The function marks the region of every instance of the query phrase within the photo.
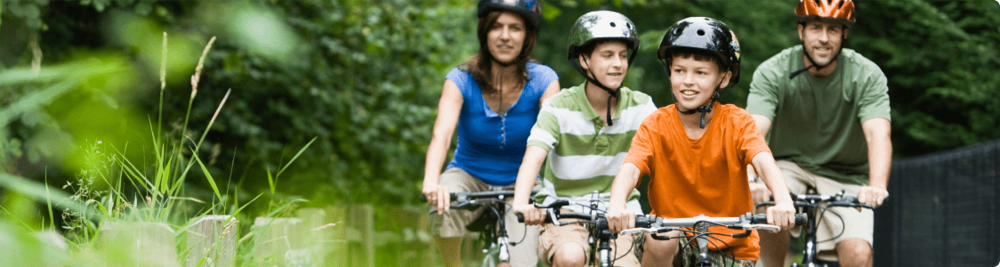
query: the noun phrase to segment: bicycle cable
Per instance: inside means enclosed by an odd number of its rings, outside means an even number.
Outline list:
[[[508,241],[508,245],[515,246],[523,242],[526,237],[526,234],[528,230],[527,228],[527,224],[522,224],[524,228],[522,232],[522,236],[520,240],[518,242]],[[506,207],[505,214],[509,213],[513,206],[512,205],[505,203],[507,202],[501,202],[506,206],[511,206],[512,207],[507,208]]]
[[[723,249],[720,245],[711,239],[714,239],[722,243],[727,248],[732,248],[729,243],[714,235],[734,237],[735,234],[729,234],[717,232],[699,232],[695,230],[690,230],[682,228],[675,229],[683,234],[695,234],[692,238],[692,240],[687,240],[680,249],[690,249],[692,245],[691,242],[697,242],[697,239],[701,237],[705,237],[708,243],[715,247],[715,250],[721,252]],[[730,266],[735,266],[736,262],[736,259],[734,250],[730,249],[729,254],[729,258]],[[704,221],[704,223],[714,224],[717,226],[724,226],[726,225]],[[725,266],[725,257],[723,257],[723,266]],[[681,236],[673,237],[671,238],[676,238]]]
[[[838,217],[841,222],[842,228],[839,234],[826,240],[820,241],[815,242],[817,243],[821,243],[833,241],[842,236],[846,231],[846,223],[843,218],[838,212],[834,211],[829,211],[833,214]],[[816,223],[817,228],[824,218],[824,214],[832,207],[825,206],[820,213]]]

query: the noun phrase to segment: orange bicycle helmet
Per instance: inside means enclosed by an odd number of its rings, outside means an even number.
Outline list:
[[[855,23],[854,4],[852,0],[800,0],[795,9],[796,17],[799,23],[804,23],[814,19],[834,21],[841,23],[849,28]]]

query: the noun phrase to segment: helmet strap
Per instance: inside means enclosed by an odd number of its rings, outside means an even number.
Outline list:
[[[703,129],[706,127],[706,123],[705,118],[707,113],[711,113],[713,110],[713,104],[717,101],[720,96],[720,93],[722,81],[721,80],[709,101],[704,105],[694,109],[686,110],[681,111],[678,105],[678,112],[682,114],[689,115],[701,112],[700,121],[699,127]]]
[[[612,98],[618,98],[620,95],[620,90],[623,85],[619,85],[619,87],[615,89],[611,89],[603,84],[597,80],[595,75],[592,70],[584,71],[581,65],[577,62],[573,61],[572,64],[579,72],[583,74],[588,82],[593,84],[604,90],[609,93],[607,100],[606,111],[607,109],[606,119],[608,126],[613,126],[612,117],[611,106],[611,102]],[[585,64],[590,65],[587,61],[586,57],[583,57]]]
[[[805,48],[806,44],[802,41],[803,49],[803,53],[807,59],[812,65],[807,66],[804,68],[797,70],[793,72],[789,75],[789,79],[793,79],[795,77],[811,68],[815,68],[817,72],[818,71],[832,64],[838,58],[842,51],[844,42],[846,41],[846,37],[843,35],[847,33],[842,33],[842,40],[841,45],[831,61],[831,62],[824,65],[820,65],[816,63],[814,59],[808,53]]]

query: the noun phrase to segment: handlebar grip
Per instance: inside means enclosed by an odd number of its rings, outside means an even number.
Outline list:
[[[552,220],[547,211],[546,215],[544,218],[544,223],[552,223]],[[523,214],[516,214],[517,220],[520,223],[524,223],[524,218]]]
[[[655,217],[642,215],[638,215],[640,216],[636,216],[635,223],[635,227],[638,228],[646,228],[650,227],[650,224],[655,221]]]
[[[750,220],[750,224],[767,224],[767,219],[766,214],[754,214]],[[807,223],[807,215],[804,213],[796,213],[794,217],[795,217],[795,222],[794,222],[796,226],[803,225]]]
[[[635,220],[635,228],[649,228],[652,222],[654,222],[656,217],[654,216],[640,215],[636,215]],[[609,229],[608,222],[606,218],[601,217],[596,220],[595,224],[596,228],[602,230]]]
[[[450,194],[449,192],[449,199],[453,201],[457,198],[455,192],[451,192]],[[420,200],[423,202],[427,202],[427,198],[426,195],[421,194],[420,196]]]

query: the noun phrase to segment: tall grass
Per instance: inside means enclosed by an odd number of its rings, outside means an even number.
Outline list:
[[[187,249],[185,237],[200,217],[207,215],[227,215],[227,221],[240,220],[241,227],[224,231],[237,231],[253,223],[243,211],[252,203],[258,200],[268,192],[255,195],[249,201],[241,203],[238,188],[231,196],[229,191],[220,191],[220,186],[199,153],[208,133],[223,110],[232,90],[228,90],[197,140],[187,135],[191,119],[191,108],[195,102],[205,60],[215,41],[215,36],[205,46],[191,80],[191,92],[181,132],[163,134],[163,100],[166,87],[167,33],[163,34],[158,114],[155,123],[150,119],[149,131],[152,148],[152,162],[136,162],[126,156],[129,144],[107,144],[99,140],[90,142],[84,152],[88,164],[76,173],[76,180],[61,187],[74,193],[50,189],[50,186],[0,171],[0,187],[30,200],[45,203],[48,208],[48,225],[37,228],[55,230],[53,206],[62,211],[63,230],[71,249],[60,253],[15,227],[35,228],[23,222],[18,225],[16,213],[0,218],[0,246],[13,243],[23,250],[25,257],[4,258],[0,263],[24,266],[43,264],[58,266],[86,263],[100,265],[159,265],[163,263],[144,262],[143,255],[123,255],[121,247],[101,247],[101,225],[113,222],[148,222],[165,224],[175,231],[175,247],[180,248],[176,263],[183,263],[191,252]],[[27,69],[15,69],[0,73],[0,86],[21,83],[51,82],[51,85],[0,110],[0,130],[21,115],[46,104],[76,87],[80,81],[94,75],[113,73],[122,66],[95,66],[84,68],[68,64],[62,67],[45,68],[38,73],[29,73]],[[315,140],[315,137],[274,173],[267,169],[270,197],[266,216],[288,214],[295,204],[304,200],[275,198],[278,179]],[[186,191],[192,169],[206,180],[213,196],[209,199],[194,198]],[[247,263],[256,260],[253,254],[259,241],[254,236],[254,231],[248,231],[239,237],[237,246],[249,248],[237,250],[246,254],[235,257]],[[200,265],[209,265],[220,260],[207,256],[197,261]]]

